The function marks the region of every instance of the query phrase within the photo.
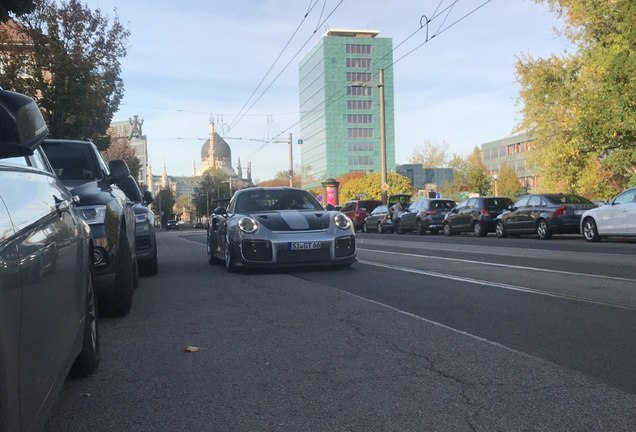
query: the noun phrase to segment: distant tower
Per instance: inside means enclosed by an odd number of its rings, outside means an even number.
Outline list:
[[[153,175],[152,174],[151,163],[152,162],[148,161],[148,167],[146,175],[146,180],[147,190],[148,190],[154,193]]]
[[[251,162],[248,162],[247,173],[247,179],[250,184],[252,182],[251,169]]]
[[[169,185],[168,182],[167,170],[165,162],[165,160],[164,160],[162,173],[161,188],[163,189],[167,189]]]
[[[195,177],[196,175],[196,169],[195,160],[193,157],[192,164],[192,177]]]
[[[239,155],[238,160],[237,173],[238,179],[242,179],[242,169],[241,164],[240,157]]]

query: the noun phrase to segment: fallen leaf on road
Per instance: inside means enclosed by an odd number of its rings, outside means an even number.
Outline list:
[[[199,348],[194,346],[186,346],[184,349],[185,352],[195,352],[199,351]]]

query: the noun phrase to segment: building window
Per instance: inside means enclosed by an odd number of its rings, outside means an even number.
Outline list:
[[[374,129],[372,128],[349,128],[348,131],[348,137],[351,138],[373,138],[374,136]]]
[[[373,115],[371,114],[348,114],[348,124],[373,124]]]
[[[373,96],[372,87],[362,86],[347,86],[347,95],[350,96],[365,96],[369,97]]]
[[[373,142],[349,142],[348,144],[348,148],[349,152],[373,152],[375,147],[375,146]]]
[[[348,100],[347,103],[347,108],[350,110],[372,110],[373,108],[373,101],[371,100]]]
[[[372,74],[367,72],[363,73],[351,72],[347,72],[347,82],[370,82],[372,79]]]
[[[374,164],[374,160],[373,156],[349,156],[348,160],[350,166],[373,166]]]
[[[368,69],[372,67],[372,64],[371,59],[351,58],[346,58],[346,67],[351,68],[359,68]]]
[[[346,44],[346,53],[349,54],[363,54],[370,55],[371,53],[371,45],[350,44]]]

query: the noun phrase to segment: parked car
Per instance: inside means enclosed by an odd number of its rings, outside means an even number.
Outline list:
[[[207,237],[207,254],[209,263],[224,262],[229,273],[239,268],[249,268],[307,266],[349,266],[357,261],[355,232],[350,219],[341,212],[324,210],[312,194],[305,190],[288,187],[263,187],[242,189],[236,192],[227,206],[220,206],[214,210]]]
[[[393,231],[393,223],[391,219],[391,213],[388,205],[380,205],[373,210],[369,216],[367,216],[363,225],[363,232],[376,232],[380,233],[391,232]]]
[[[75,375],[90,375],[97,369],[100,361],[100,345],[92,268],[93,243],[89,226],[82,220],[76,207],[76,199],[55,175],[39,145],[49,132],[39,109],[30,97],[0,89],[0,310],[0,431],[22,432],[42,430],[68,373]]]
[[[196,222],[198,223],[195,223],[194,228],[197,229],[202,229],[204,228],[204,224],[200,222]]]
[[[510,198],[504,197],[485,196],[470,198],[459,203],[449,212],[446,215],[443,222],[443,231],[446,236],[450,236],[457,233],[468,232],[472,232],[476,236],[482,237],[487,235],[487,233],[495,231],[495,223],[496,217],[503,213],[513,202]]]
[[[168,230],[172,229],[177,230],[179,230],[179,226],[177,220],[171,219],[167,221],[166,225],[166,229]]]
[[[457,204],[453,200],[443,199],[432,199],[427,198],[420,199],[411,203],[395,218],[394,223],[395,232],[399,234],[403,234],[410,231],[414,231],[421,235],[428,231],[432,234],[437,234],[441,231],[444,218],[449,211]]]
[[[581,216],[581,231],[584,237],[588,241],[599,241],[601,237],[616,236],[636,236],[636,186],[626,190],[617,196],[606,205],[588,210]]]
[[[95,246],[93,256],[95,268],[95,281],[100,317],[126,316],[132,308],[133,290],[138,280],[135,240],[135,215],[132,203],[117,185],[131,175],[126,163],[122,160],[105,161],[95,145],[89,141],[61,140],[44,140],[42,146],[55,172],[72,194],[79,197],[79,213],[90,226]]]
[[[143,276],[155,276],[158,272],[158,258],[155,225],[155,215],[148,205],[152,203],[154,199],[152,192],[146,190],[142,193],[135,179],[131,175],[126,179],[121,181],[118,185],[124,192],[130,201],[134,203],[133,208],[135,215],[135,239],[137,263],[139,274]]]
[[[539,239],[549,239],[554,234],[571,234],[580,232],[581,215],[587,210],[597,206],[586,198],[575,194],[547,193],[545,194],[532,194],[522,197],[505,212],[498,216],[496,220],[496,233],[499,238],[503,238],[509,235],[521,235],[536,234]]]
[[[345,203],[340,210],[343,213],[349,217],[353,222],[354,230],[357,231],[362,229],[366,218],[377,206],[382,205],[382,202],[378,200],[353,200]]]

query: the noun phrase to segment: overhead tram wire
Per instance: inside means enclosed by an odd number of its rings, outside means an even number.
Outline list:
[[[229,127],[228,132],[243,118],[242,114],[246,107],[249,103],[270,73],[285,51],[288,47],[315,6],[319,0],[314,1],[310,1],[309,7],[307,11],[291,36],[270,67],[261,80],[252,93],[248,98],[233,121],[231,122]]]
[[[265,94],[282,74],[289,66],[293,60],[297,57],[302,50],[311,40],[311,39],[318,29],[316,28],[311,35],[299,49],[284,67],[279,73],[255,101],[250,106],[247,110],[248,113],[254,106]],[[329,14],[320,24],[321,27],[326,21],[338,8],[345,0],[341,0],[333,9]],[[235,124],[243,118],[241,117],[233,124]]]
[[[392,66],[423,46],[439,35],[474,13],[493,0],[487,0],[475,8],[447,26],[443,28],[440,27],[436,33],[429,38],[427,33],[426,40],[422,43],[402,56],[392,62],[390,66]],[[447,11],[453,8],[453,6],[461,0],[455,0],[453,3],[442,10],[431,18],[426,20],[425,24],[420,23],[420,27],[389,52],[392,53],[403,44],[424,28],[428,31],[428,25],[442,14]],[[321,109],[329,103],[332,103],[340,100],[346,97],[346,86],[339,95],[322,102],[321,104],[305,113],[307,115]],[[300,120],[289,126],[280,134],[274,137],[273,139],[278,138],[284,132],[300,124]],[[435,11],[437,12],[443,0],[442,0]],[[379,59],[382,60],[390,54],[388,54]],[[365,70],[370,72],[370,67]],[[420,20],[426,16],[423,14]],[[302,117],[304,113],[300,113]]]

